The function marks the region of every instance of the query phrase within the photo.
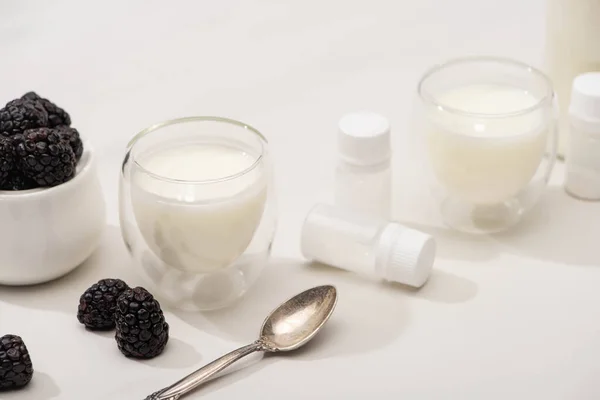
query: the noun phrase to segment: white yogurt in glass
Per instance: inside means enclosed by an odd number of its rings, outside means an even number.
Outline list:
[[[426,141],[433,170],[438,181],[453,197],[475,205],[487,205],[501,203],[514,197],[531,181],[543,158],[550,128],[545,122],[543,111],[534,109],[540,100],[523,89],[503,84],[468,84],[436,94],[436,101],[440,106],[432,110],[428,118],[429,122],[426,134]],[[532,112],[522,112],[531,108]]]
[[[263,166],[258,156],[242,149],[219,143],[191,143],[179,144],[164,148],[152,149],[136,156],[131,178],[131,198],[133,213],[142,236],[151,250],[165,263],[186,272],[210,272],[225,268],[235,261],[249,246],[262,217],[267,197],[267,181]]]

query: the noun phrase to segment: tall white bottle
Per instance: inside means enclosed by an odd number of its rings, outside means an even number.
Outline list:
[[[366,111],[347,114],[340,119],[338,134],[338,161],[335,180],[335,205],[347,210],[387,219],[391,218],[391,198],[392,194],[391,185],[392,176],[391,167],[391,138],[389,121],[384,117],[378,114]]]
[[[570,102],[570,93],[572,84],[575,77],[585,72],[600,71],[600,0],[546,0],[547,4],[546,33],[546,45],[545,54],[547,71],[553,82],[558,98],[560,109],[560,122],[559,155],[564,156],[566,151],[569,126],[568,121],[568,113]]]

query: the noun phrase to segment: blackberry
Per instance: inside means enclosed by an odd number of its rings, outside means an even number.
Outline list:
[[[20,336],[12,335],[6,335],[0,338],[0,391],[20,388],[25,386],[31,381],[34,371],[27,347]]]
[[[55,128],[57,131],[61,140],[65,141],[69,143],[74,153],[77,162],[81,159],[83,152],[83,144],[78,131],[74,128],[64,125],[62,125]]]
[[[3,183],[0,187],[0,190],[26,190],[35,188],[39,187],[37,183],[33,180],[24,176],[21,172],[17,171],[11,171],[8,175],[7,179]]]
[[[48,113],[40,104],[34,101],[26,99],[17,99],[8,103],[4,108],[0,109],[0,133],[5,136],[11,136],[24,133],[26,130],[48,126]]]
[[[94,284],[90,287],[81,295],[78,308],[77,318],[80,323],[85,325],[88,329],[111,329],[115,327],[115,315],[117,300],[122,293],[129,288],[125,282],[119,279],[103,279]]]
[[[68,181],[74,177],[76,170],[76,162],[75,155],[70,145],[61,139],[57,131],[49,128],[40,128],[26,131],[23,135],[18,135],[14,138],[16,155],[19,159],[19,168],[25,176],[34,180],[39,185],[43,187],[58,185]]]
[[[50,101],[50,100],[43,98],[36,93],[32,91],[22,96],[21,99],[26,100],[33,101],[37,103],[47,112],[48,116],[48,127],[53,128],[62,125],[71,126],[71,119],[69,115],[66,111]]]
[[[4,187],[8,184],[9,176],[16,166],[15,163],[15,155],[13,143],[10,139],[0,135],[0,186]]]
[[[147,290],[141,287],[137,287],[125,291],[119,298],[117,302],[116,321],[116,340],[120,351],[127,357],[148,359],[161,355],[169,339],[169,326],[165,319],[159,303]]]

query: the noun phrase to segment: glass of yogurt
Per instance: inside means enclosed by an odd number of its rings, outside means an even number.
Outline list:
[[[275,230],[276,219],[275,204],[272,189],[272,174],[266,139],[259,131],[244,123],[219,117],[189,117],[160,123],[143,130],[130,141],[121,171],[120,198],[120,215],[122,235],[138,269],[147,281],[147,286],[176,308],[192,310],[209,310],[225,307],[241,297],[257,279],[267,262]]]
[[[420,108],[417,128],[426,170],[442,217],[446,224],[461,231],[473,233],[488,233],[502,231],[516,224],[537,203],[547,183],[556,158],[557,146],[557,112],[554,91],[549,78],[534,68],[514,60],[486,57],[456,59],[434,67],[425,73],[418,86]]]

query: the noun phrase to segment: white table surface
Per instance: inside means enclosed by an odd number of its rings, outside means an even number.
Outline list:
[[[99,251],[77,271],[50,284],[25,288],[0,287],[0,333],[22,334],[28,344],[37,373],[27,390],[0,394],[1,400],[100,399],[138,400],[225,352],[253,340],[265,314],[284,299],[311,285],[331,283],[339,287],[340,301],[331,323],[315,343],[297,354],[249,360],[245,367],[212,382],[191,399],[365,399],[463,399],[467,400],[524,399],[600,399],[600,250],[600,204],[577,202],[561,190],[562,165],[555,170],[553,183],[534,214],[516,229],[506,234],[474,238],[450,232],[428,217],[423,184],[413,176],[406,139],[418,76],[431,64],[455,56],[481,53],[514,57],[541,66],[544,33],[544,0],[368,0],[244,1],[240,0],[164,1],[5,1],[0,2],[0,99],[2,103],[33,89],[68,109],[79,132],[92,142],[100,157],[100,171],[108,208],[108,228]],[[133,361],[121,356],[111,335],[87,333],[75,319],[79,294],[97,279],[116,276],[138,283],[117,229],[117,172],[126,141],[137,131],[157,121],[188,115],[223,115],[253,124],[269,138],[276,165],[279,223],[273,258],[259,283],[237,306],[220,312],[193,315],[169,310],[166,316],[172,327],[171,343],[164,355],[149,361]],[[313,203],[331,200],[337,118],[347,111],[366,108],[386,114],[393,124],[395,155],[395,217],[436,234],[439,250],[434,276],[419,292],[368,281],[335,270],[308,268],[299,255],[299,235],[302,219]]]

